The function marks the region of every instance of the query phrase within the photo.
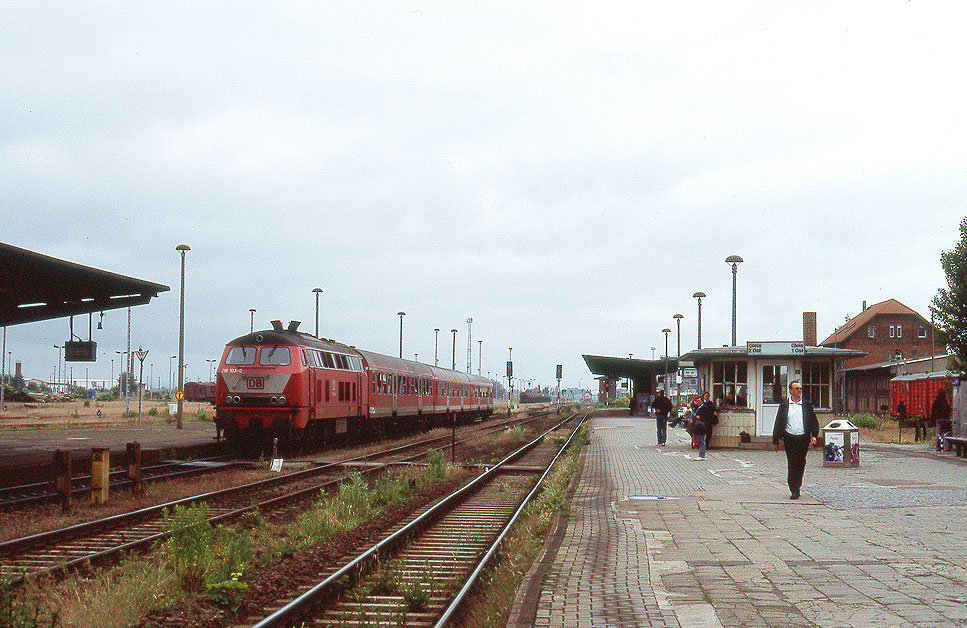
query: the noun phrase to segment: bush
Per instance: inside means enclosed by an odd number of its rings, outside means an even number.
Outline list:
[[[148,410],[147,414],[148,416],[152,416],[153,417],[158,415],[158,410],[156,407],[152,407]]]
[[[867,414],[858,414],[849,416],[849,421],[858,427],[870,429],[878,429],[882,426],[883,420],[879,417]]]
[[[207,518],[207,505],[203,503],[196,506],[176,506],[173,515],[164,510],[164,518],[170,534],[164,545],[164,554],[169,564],[177,576],[183,590],[193,592],[214,590],[229,594],[239,588],[233,584],[253,563],[255,553],[248,536],[222,526],[213,529]]]

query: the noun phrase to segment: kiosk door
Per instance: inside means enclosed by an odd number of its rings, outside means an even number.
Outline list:
[[[788,380],[788,365],[784,363],[767,363],[759,362],[759,389],[761,393],[759,397],[759,403],[756,409],[757,425],[757,436],[768,436],[772,434],[779,405],[785,396]]]

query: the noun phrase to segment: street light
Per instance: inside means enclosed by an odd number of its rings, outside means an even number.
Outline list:
[[[64,346],[54,345],[54,348],[58,349],[57,375],[57,383],[59,388],[61,378],[60,374],[61,358],[61,350],[64,349]]]
[[[732,341],[731,346],[735,346],[737,342],[736,325],[736,304],[737,300],[736,295],[737,270],[738,264],[744,261],[743,258],[737,255],[731,255],[725,260],[727,264],[731,264],[733,277],[732,298]]]
[[[455,370],[455,355],[456,339],[456,335],[458,331],[455,327],[450,331],[453,335],[452,363],[452,370]]]
[[[401,311],[396,314],[400,317],[400,323],[399,346],[399,356],[402,360],[403,354],[403,317],[405,316],[405,312]]]
[[[180,296],[179,350],[178,355],[179,368],[178,371],[178,389],[176,394],[177,402],[177,416],[176,429],[183,429],[183,409],[184,367],[184,310],[185,288],[185,262],[186,252],[191,250],[189,245],[185,244],[180,244],[175,249],[180,252],[181,257]]]
[[[213,366],[216,361],[217,363],[217,360],[213,359],[206,359],[206,362],[208,362],[210,366],[210,377],[209,381],[213,383]]]
[[[254,332],[254,315],[257,309],[253,308],[249,308],[251,320],[250,318],[250,332]]]
[[[316,286],[312,291],[315,295],[315,335],[318,339],[319,335],[319,296],[324,290]]]
[[[667,398],[668,395],[668,334],[672,331],[667,327],[662,330],[665,336],[665,357],[664,380],[664,389]]]
[[[169,394],[173,387],[173,377],[172,364],[171,360],[178,357],[174,355],[169,357]],[[112,380],[113,378],[113,361],[112,363]]]
[[[127,357],[129,352],[125,351],[120,351],[116,350],[115,353],[118,354],[119,374],[124,376],[120,378],[124,380],[124,384],[119,383],[119,396],[123,395],[124,399],[127,400],[128,388],[128,377],[130,377],[130,373],[124,369],[128,361]]]
[[[478,376],[482,375],[481,374],[482,356],[482,345],[483,341],[478,339]]]
[[[677,313],[672,316],[676,320],[677,328],[677,349],[676,358],[677,362],[676,375],[678,376],[681,371],[681,365],[680,361],[681,355],[681,321],[684,317],[682,313]],[[681,382],[678,381],[678,377],[675,378],[678,385],[676,397],[676,408],[680,404],[681,388]]]
[[[438,366],[439,362],[438,361],[438,336],[440,331],[439,327],[434,329],[435,335],[435,339],[434,362],[434,366]]]
[[[693,298],[697,298],[698,308],[698,316],[697,321],[698,327],[697,344],[697,348],[701,350],[702,344],[701,333],[702,331],[701,320],[701,310],[702,298],[707,296],[704,292],[698,291],[693,294]]]

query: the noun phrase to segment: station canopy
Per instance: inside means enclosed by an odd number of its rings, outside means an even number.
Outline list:
[[[593,374],[608,377],[612,379],[619,379],[628,378],[634,381],[643,381],[665,373],[666,363],[664,359],[652,360],[645,360],[615,357],[582,355],[589,369]],[[678,360],[669,358],[667,362],[668,373],[675,373],[678,367]]]
[[[164,285],[137,279],[54,258],[0,242],[0,327],[147,304],[154,297],[170,288]]]

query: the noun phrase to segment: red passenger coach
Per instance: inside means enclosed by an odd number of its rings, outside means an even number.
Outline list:
[[[298,323],[292,322],[285,331],[280,321],[273,321],[273,329],[251,333],[228,342],[218,368],[216,396],[216,425],[232,442],[266,444],[276,437],[282,442],[324,442],[336,435],[387,428],[416,426],[488,416],[493,410],[493,384],[485,378],[357,349],[331,340],[321,339],[296,331]]]

